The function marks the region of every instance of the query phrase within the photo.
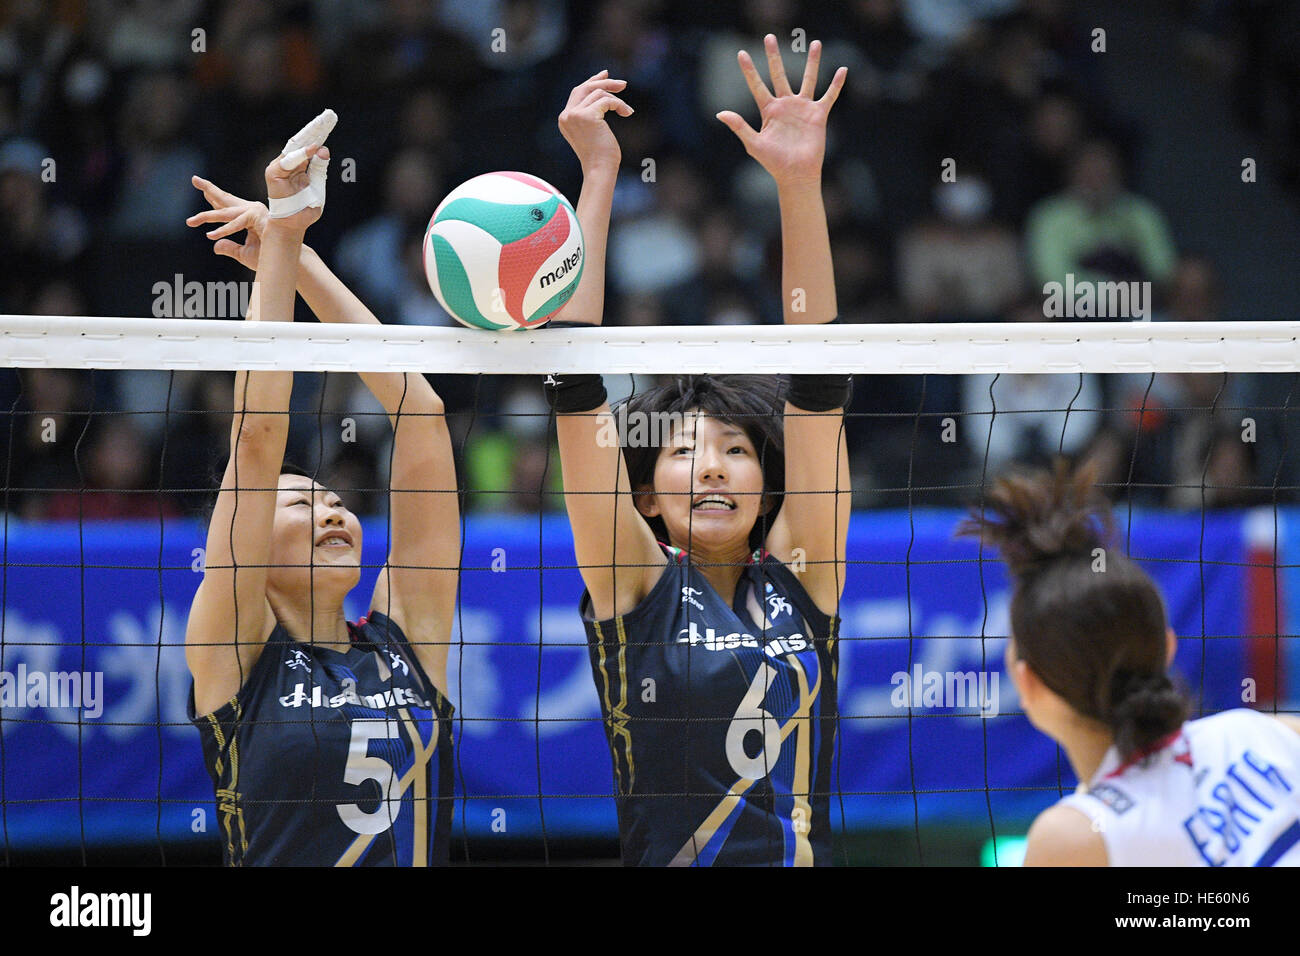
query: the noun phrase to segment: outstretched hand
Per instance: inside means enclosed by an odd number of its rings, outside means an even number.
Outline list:
[[[748,52],[739,51],[738,61],[747,84],[760,110],[761,128],[757,132],[738,114],[732,111],[721,111],[716,117],[736,134],[749,154],[771,174],[780,186],[805,182],[819,182],[825,150],[827,116],[847,78],[847,67],[841,67],[835,72],[829,87],[820,99],[814,99],[822,48],[821,41],[813,41],[810,47],[800,90],[795,94],[788,81],[775,36],[770,34],[765,37],[765,47],[772,84],[771,91],[760,77]]]
[[[251,270],[257,271],[262,236],[269,218],[269,208],[263,203],[244,199],[229,193],[202,177],[192,176],[192,184],[202,192],[212,209],[197,213],[186,220],[187,225],[194,227],[210,223],[224,224],[206,233],[208,239],[215,240],[213,251],[217,254],[232,258]],[[242,243],[227,237],[246,229],[247,235]]]
[[[602,165],[617,168],[621,160],[621,151],[615,135],[606,120],[605,113],[611,110],[624,117],[631,116],[634,110],[615,94],[626,86],[626,80],[609,78],[607,69],[601,71],[573,89],[567,103],[558,120],[561,133],[577,155],[585,172]]]

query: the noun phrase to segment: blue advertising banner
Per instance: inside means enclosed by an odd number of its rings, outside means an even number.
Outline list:
[[[212,788],[200,759],[199,736],[184,716],[190,682],[183,653],[186,612],[200,577],[202,529],[188,522],[24,526],[10,521],[5,539],[0,654],[0,837],[11,847],[152,842],[201,838],[215,827]],[[957,511],[861,512],[853,520],[841,642],[839,751],[832,805],[837,824],[856,830],[936,822],[1017,828],[1074,784],[1067,762],[1022,716],[1002,666],[1009,596],[1002,566],[969,541],[953,541]],[[460,606],[449,670],[458,748],[455,833],[475,839],[513,835],[614,836],[612,769],[576,603],[581,592],[567,522],[561,517],[474,517],[467,521]],[[1181,643],[1176,665],[1207,712],[1242,705],[1261,659],[1244,635],[1252,593],[1247,583],[1247,515],[1136,512],[1123,520],[1131,552],[1157,578]],[[1276,518],[1281,551],[1279,631],[1298,631],[1288,597],[1300,590],[1300,535],[1294,533],[1300,512],[1281,509]],[[385,554],[384,522],[365,523],[364,562],[377,566]],[[1286,637],[1277,646],[1282,678],[1300,673],[1300,647]],[[352,620],[362,615],[378,567],[370,567],[348,608]],[[1293,704],[1300,694],[1293,678],[1281,691]]]

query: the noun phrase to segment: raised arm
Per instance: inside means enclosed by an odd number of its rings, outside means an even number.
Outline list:
[[[391,617],[407,636],[429,677],[445,692],[447,658],[455,606],[460,558],[460,525],[455,466],[443,402],[422,374],[395,373],[362,373],[361,378],[386,411],[394,431],[390,476],[390,550],[373,592],[371,608]],[[298,291],[323,323],[380,324],[378,320],[312,250],[304,248]]]
[[[626,80],[608,78],[608,70],[603,70],[572,91],[558,122],[561,132],[580,160],[583,181],[576,211],[584,241],[583,275],[577,289],[555,317],[554,321],[601,325],[603,318],[606,252],[613,196],[621,160],[620,147],[605,118],[605,113],[611,110],[623,117],[631,116],[634,110],[615,94],[626,86]]]
[[[455,467],[443,403],[423,375],[412,373],[361,373],[362,380],[385,409],[395,432],[390,477],[390,552],[377,581],[370,607],[392,618],[407,635],[431,680],[446,691],[446,666],[460,560],[460,531]],[[219,223],[207,236],[215,241],[214,251],[256,270],[269,214],[265,205],[239,198],[197,175],[192,181],[213,208],[188,218],[191,226]],[[303,245],[297,271],[297,289],[317,317],[325,323],[380,324],[379,320],[338,278],[313,249]],[[228,237],[246,230],[243,243]]]
[[[239,691],[276,623],[265,595],[279,476],[286,446],[292,372],[237,372],[235,382],[231,453],[208,532],[205,556],[205,572],[193,602],[186,630],[187,661],[193,675],[196,713],[212,713]],[[246,321],[292,322],[295,277],[304,229],[320,215],[320,207],[308,206],[297,213],[274,221],[265,231],[255,287]],[[298,163],[286,171],[278,158],[266,169],[268,193],[273,199],[290,197],[309,187],[308,156],[317,165],[327,160],[328,153],[313,143],[296,157]]]
[[[755,131],[737,114],[726,110],[717,117],[738,136],[749,154],[773,176],[778,187],[782,234],[784,317],[786,324],[824,324],[836,318],[837,309],[832,260],[821,186],[827,116],[846,80],[847,68],[839,67],[822,99],[814,99],[821,51],[821,41],[811,43],[800,91],[791,91],[774,35],[766,36],[765,45],[773,89],[769,92],[746,52],[738,53],[739,64],[762,115],[761,130]],[[843,590],[847,534],[851,504],[851,485],[843,424],[844,387],[827,376],[793,376],[784,424],[786,480],[784,504],[768,535],[767,550],[787,564],[802,556],[806,571],[800,576],[806,591],[822,611],[833,615]]]
[[[598,618],[604,619],[633,609],[650,590],[666,562],[647,524],[633,506],[626,466],[619,442],[609,440],[617,431],[602,387],[593,392],[595,375],[576,378],[560,375],[556,394],[557,428],[566,506],[571,525],[577,561]],[[559,127],[581,162],[584,180],[577,209],[585,246],[583,274],[576,292],[557,316],[558,321],[599,325],[603,319],[606,248],[613,194],[622,152],[604,114],[611,110],[622,116],[630,116],[633,110],[615,94],[627,84],[602,71],[574,89],[559,119]],[[595,397],[575,402],[584,393]]]

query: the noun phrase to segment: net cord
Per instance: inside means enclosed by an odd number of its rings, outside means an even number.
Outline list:
[[[663,327],[559,329],[536,334],[490,334],[470,329],[415,326],[325,326],[313,323],[257,323],[257,329],[244,322],[105,317],[0,315],[0,367],[196,370],[246,370],[532,374],[542,371],[607,374],[838,373],[897,374],[1260,372],[1300,372],[1300,322],[1075,322]]]

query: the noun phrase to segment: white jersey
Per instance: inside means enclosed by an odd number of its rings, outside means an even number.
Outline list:
[[[1060,802],[1084,813],[1103,837],[1111,866],[1300,866],[1300,735],[1270,716],[1238,708],[1185,724],[1142,758],[1122,763],[1114,746],[1107,753],[1091,781]]]

